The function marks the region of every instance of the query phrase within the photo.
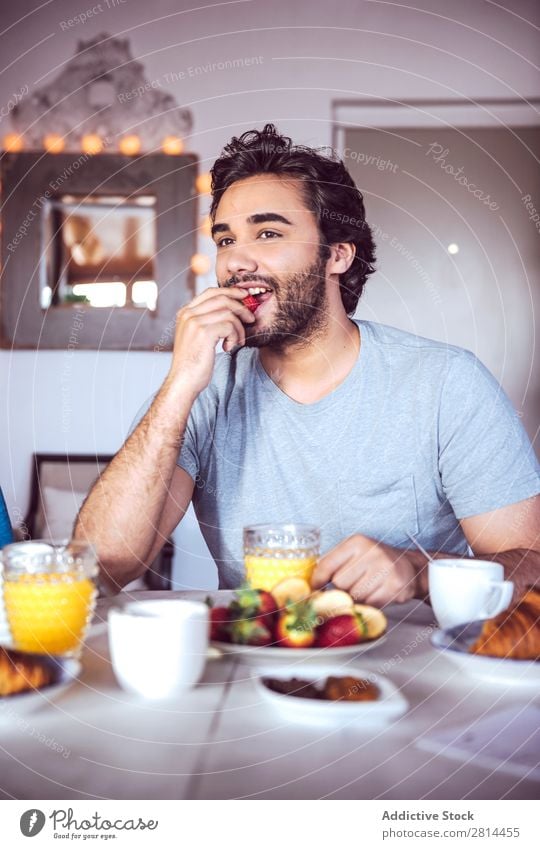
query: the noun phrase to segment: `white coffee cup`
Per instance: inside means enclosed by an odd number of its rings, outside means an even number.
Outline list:
[[[124,689],[150,699],[160,699],[178,696],[195,685],[200,680],[206,661],[209,639],[209,616],[207,606],[201,602],[179,599],[162,599],[127,603],[122,607],[112,608],[109,612],[109,644],[113,668],[118,681]]]
[[[430,601],[438,623],[443,628],[449,628],[474,621],[492,618],[507,608],[511,602],[514,586],[512,582],[504,580],[504,570],[501,564],[490,561],[457,558],[453,559],[436,559],[429,562],[428,573]]]

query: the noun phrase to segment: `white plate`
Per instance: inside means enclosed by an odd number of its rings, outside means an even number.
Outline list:
[[[15,695],[0,697],[0,721],[4,719],[10,721],[17,717],[31,713],[43,706],[48,704],[76,681],[81,671],[81,664],[77,660],[66,658],[58,658],[50,656],[47,661],[53,663],[58,673],[58,677],[55,682],[44,687]]]
[[[337,659],[341,657],[350,657],[364,653],[382,644],[386,639],[386,634],[378,638],[351,646],[330,648],[319,648],[315,647],[302,649],[298,648],[285,648],[269,646],[261,647],[228,643],[219,641],[212,641],[212,645],[225,654],[231,654],[241,658],[244,663],[259,666],[263,663],[295,663],[299,661],[314,660],[325,663],[329,659]]]
[[[344,727],[361,721],[363,728],[384,725],[394,721],[404,714],[408,708],[408,703],[402,694],[389,679],[376,675],[370,671],[348,666],[342,667],[325,664],[305,665],[293,668],[272,666],[264,670],[260,669],[255,674],[255,683],[259,696],[270,703],[286,718],[304,724],[337,724]],[[377,700],[366,702],[336,702],[328,700],[307,699],[278,693],[272,690],[265,684],[263,679],[269,677],[285,680],[294,677],[322,685],[329,675],[338,676],[351,676],[372,681],[380,690],[380,696]]]
[[[538,688],[540,684],[540,663],[536,661],[489,657],[468,653],[468,647],[478,638],[484,622],[480,621],[463,626],[438,630],[431,637],[431,641],[435,648],[443,652],[445,657],[463,670],[468,675],[497,683],[510,683]]]

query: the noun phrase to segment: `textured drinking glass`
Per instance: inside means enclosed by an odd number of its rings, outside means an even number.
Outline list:
[[[97,593],[95,582],[98,572],[97,556],[93,547],[89,543],[73,541],[52,542],[40,540],[10,544],[1,551],[4,580],[4,601],[7,619],[13,643],[17,649],[30,652],[74,657],[79,654],[86,631],[93,615]]]
[[[246,577],[252,587],[271,591],[274,586],[283,579],[294,576],[304,578],[309,583],[319,555],[320,547],[320,531],[317,527],[305,524],[262,524],[245,527],[243,536]]]

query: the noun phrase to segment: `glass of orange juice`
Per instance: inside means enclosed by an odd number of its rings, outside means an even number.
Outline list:
[[[243,536],[244,542],[244,558],[247,580],[255,588],[271,591],[275,585],[286,578],[294,576],[303,578],[309,583],[319,555],[320,547],[320,529],[314,526],[305,524],[262,524],[245,527]]]
[[[3,568],[4,586],[4,603],[7,620],[15,648],[25,651],[69,657],[77,657],[80,653],[85,633],[93,615],[97,593],[95,582],[98,572],[98,564],[95,549],[86,542],[73,541],[51,542],[43,540],[37,540],[11,544],[3,548],[0,556]]]

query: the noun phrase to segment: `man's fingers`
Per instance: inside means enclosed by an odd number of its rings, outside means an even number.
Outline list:
[[[212,320],[208,320],[204,326],[214,334],[215,342],[222,340],[232,347],[237,344],[243,346],[245,343],[245,330],[240,320],[228,311],[211,313]]]
[[[359,582],[359,577],[363,575],[368,568],[368,564],[363,564],[352,556],[333,574],[331,579],[334,586],[339,589],[344,590],[352,595],[352,589],[355,583]]]
[[[332,580],[335,572],[351,558],[354,557],[359,562],[368,554],[376,544],[373,540],[360,534],[354,534],[341,542],[321,558],[319,560],[312,579],[312,585],[315,587],[320,587]]]
[[[210,287],[195,297],[189,304],[190,307],[195,307],[208,301],[226,294],[230,299],[234,299],[240,301],[248,295],[246,290],[236,286],[228,287],[217,287]]]
[[[220,293],[197,304],[191,304],[188,308],[190,315],[201,316],[209,316],[216,312],[220,312],[226,309],[237,315],[246,323],[252,323],[256,320],[253,314],[240,300],[234,300],[227,295]]]
[[[352,537],[343,541],[328,552],[319,559],[313,574],[311,582],[313,587],[316,588],[323,586],[331,580],[335,572],[348,561],[352,555],[354,546]]]
[[[380,608],[394,601],[385,588],[381,587],[375,592],[370,594],[364,598],[361,599],[362,603],[375,607]]]
[[[367,602],[373,593],[378,592],[383,588],[392,576],[395,569],[395,565],[392,561],[380,556],[380,552],[373,552],[371,556],[365,558],[366,568],[363,573],[359,573],[358,578],[353,587],[351,593],[357,600]]]
[[[370,569],[359,580],[355,581],[350,591],[351,596],[358,602],[371,603],[370,599],[376,595],[384,592],[385,574],[380,570],[377,571]]]

